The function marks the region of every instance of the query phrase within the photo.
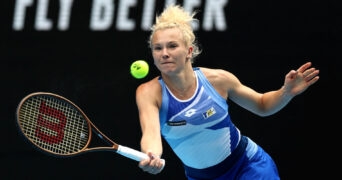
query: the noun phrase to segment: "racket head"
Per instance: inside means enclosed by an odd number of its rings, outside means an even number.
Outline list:
[[[90,122],[88,118],[82,110],[75,104],[69,100],[59,95],[47,92],[36,92],[28,95],[21,100],[17,107],[16,116],[17,123],[19,130],[26,140],[39,150],[50,155],[61,157],[70,157],[79,154],[85,150],[90,143],[92,134]]]

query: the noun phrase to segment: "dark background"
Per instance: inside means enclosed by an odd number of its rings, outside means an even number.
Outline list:
[[[0,135],[2,140],[0,161],[2,165],[0,176],[5,179],[136,179],[185,179],[181,163],[166,144],[163,156],[167,164],[163,172],[157,175],[146,174],[138,168],[138,163],[111,152],[95,152],[71,158],[61,159],[51,157],[36,151],[20,137],[16,124],[15,113],[17,105],[22,98],[31,92],[42,91],[53,92],[66,97],[76,103],[100,129],[111,138],[121,144],[138,149],[141,135],[135,101],[135,90],[138,85],[158,75],[147,45],[149,33],[138,28],[133,31],[120,31],[113,28],[103,31],[91,31],[88,26],[89,13],[85,13],[89,8],[91,1],[74,1],[75,10],[69,30],[61,31],[55,27],[48,31],[38,31],[33,28],[35,3],[27,14],[25,28],[19,32],[12,29],[14,1],[1,1],[1,17],[4,18],[1,24],[1,89],[2,95]],[[320,69],[320,80],[304,93],[298,96],[277,114],[264,118],[258,117],[231,103],[230,109],[233,120],[243,133],[251,138],[265,149],[274,159],[278,166],[281,179],[309,179],[321,177],[328,179],[338,172],[337,167],[328,162],[339,162],[340,158],[337,152],[338,140],[337,122],[341,119],[337,113],[340,109],[341,96],[340,91],[341,76],[338,70],[341,64],[341,9],[336,1],[318,0],[276,1],[257,0],[230,0],[226,10],[228,29],[224,31],[205,31],[201,29],[196,32],[203,51],[194,65],[225,69],[235,74],[245,84],[261,92],[277,89],[282,86],[285,75],[292,69],[296,69],[305,62],[311,61],[316,68]],[[138,80],[133,78],[129,72],[130,63],[138,59],[146,59],[150,64],[151,71],[146,78]],[[139,22],[142,0],[137,5],[130,16]],[[56,0],[50,6],[49,18],[55,18]],[[201,20],[203,14],[199,13],[197,17]]]

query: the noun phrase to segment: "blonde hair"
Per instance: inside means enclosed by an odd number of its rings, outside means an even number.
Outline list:
[[[170,28],[178,28],[182,32],[184,40],[186,46],[192,46],[193,48],[192,57],[191,62],[193,63],[195,57],[197,57],[201,52],[201,51],[198,46],[195,35],[193,31],[192,24],[192,22],[198,20],[193,17],[197,14],[195,12],[191,14],[185,11],[181,6],[177,5],[171,5],[167,7],[166,7],[162,13],[158,16],[156,17],[156,21],[154,25],[151,27],[151,32],[152,30],[148,43],[149,43],[149,47],[152,48],[152,40],[154,33],[158,30],[160,30]]]

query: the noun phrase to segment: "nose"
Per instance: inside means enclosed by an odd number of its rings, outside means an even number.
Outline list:
[[[162,53],[162,58],[165,59],[169,57],[169,55],[167,49],[168,48],[163,48]]]

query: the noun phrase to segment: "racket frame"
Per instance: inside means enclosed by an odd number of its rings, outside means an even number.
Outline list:
[[[145,153],[136,150],[116,143],[99,130],[90,120],[80,107],[68,99],[60,95],[48,92],[34,92],[24,97],[20,102],[17,107],[16,114],[17,124],[21,133],[27,141],[28,141],[37,149],[45,153],[46,154],[58,157],[70,157],[81,154],[90,152],[99,151],[113,151],[121,155],[134,160],[139,161],[150,158]],[[36,143],[29,137],[27,135],[23,130],[22,123],[21,125],[20,118],[21,108],[26,101],[35,96],[48,96],[64,101],[68,104],[72,106],[82,115],[86,122],[88,127],[88,139],[86,145],[80,150],[73,153],[63,154],[54,152],[50,150],[42,148],[41,146]],[[90,143],[92,139],[93,135],[92,133],[96,134],[96,135],[110,146],[106,147],[101,147],[101,146],[89,148]]]

